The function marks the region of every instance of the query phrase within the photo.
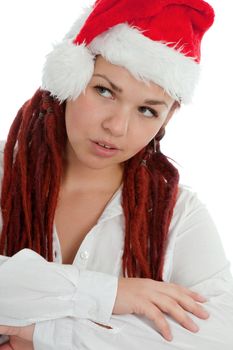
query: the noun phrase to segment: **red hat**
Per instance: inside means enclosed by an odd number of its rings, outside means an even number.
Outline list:
[[[61,101],[77,98],[87,85],[91,78],[94,70],[94,64],[96,55],[100,54],[109,62],[126,68],[133,76],[144,81],[151,81],[159,85],[175,100],[186,103],[190,101],[199,76],[200,51],[201,41],[204,34],[212,24],[214,20],[214,11],[210,5],[202,0],[97,0],[92,8],[86,10],[83,16],[79,18],[61,43],[55,46],[53,50],[48,56],[44,67],[42,88],[49,91]]]

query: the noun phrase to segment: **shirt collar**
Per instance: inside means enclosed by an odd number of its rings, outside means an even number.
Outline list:
[[[122,192],[123,184],[120,185],[120,186],[108,202],[104,210],[98,220],[97,224],[98,224],[111,218],[115,216],[121,215],[123,213],[123,209],[121,204],[122,196]]]

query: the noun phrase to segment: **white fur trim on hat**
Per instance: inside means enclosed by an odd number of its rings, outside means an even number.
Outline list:
[[[114,64],[122,66],[128,70],[138,79],[145,81],[152,81],[160,86],[172,97],[176,100],[181,101],[185,103],[190,102],[193,91],[199,76],[199,65],[191,58],[187,57],[176,49],[169,47],[164,43],[154,41],[146,37],[136,28],[131,27],[127,24],[119,24],[96,38],[88,46],[91,52],[97,54],[101,54],[105,59]]]
[[[84,43],[78,46],[73,43],[71,38],[75,36],[75,32],[80,29],[88,16],[88,12],[80,19],[75,23],[71,30],[62,43],[55,46],[52,52],[48,55],[43,73],[42,88],[49,91],[62,102],[67,99],[75,99],[84,91],[93,74],[95,56],[99,54],[111,63],[124,67],[135,77],[146,82],[154,82],[160,86],[172,97],[176,100],[186,103],[190,102],[196,84],[198,80],[200,67],[194,60],[194,58],[187,57],[176,48],[171,48],[165,43],[153,41],[142,34],[138,28],[131,27],[127,24],[120,24],[113,27],[97,37],[86,47]]]

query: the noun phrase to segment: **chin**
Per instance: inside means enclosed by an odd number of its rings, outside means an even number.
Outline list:
[[[114,162],[110,159],[101,159],[95,158],[97,159],[93,159],[93,157],[87,156],[88,157],[84,157],[84,159],[82,159],[80,158],[79,160],[82,165],[90,169],[96,170],[100,169],[99,170],[109,167],[118,165],[118,163]]]

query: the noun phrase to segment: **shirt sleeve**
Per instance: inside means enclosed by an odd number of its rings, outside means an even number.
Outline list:
[[[197,194],[185,189],[180,195],[180,201],[177,210],[181,218],[177,220],[177,230],[170,234],[175,236],[170,239],[174,241],[172,269],[170,278],[170,282],[181,284],[190,287],[210,279],[224,271],[228,270],[230,275],[230,263],[227,258],[219,235],[215,224],[205,204],[198,198]]]
[[[40,321],[51,320],[66,317],[87,318],[99,323],[108,324],[115,301],[118,281],[117,277],[100,272],[85,270],[80,270],[76,265],[67,265],[47,262],[45,259],[35,252],[29,249],[23,249],[10,258],[0,256],[0,324],[16,326],[22,326],[34,323]]]
[[[210,316],[207,320],[202,320],[190,314],[190,316],[200,328],[199,332],[195,334],[195,349],[222,349],[227,350],[233,349],[233,280],[230,268],[230,263],[226,257],[221,240],[214,222],[204,203],[200,201],[195,193],[185,190],[181,196],[185,196],[185,205],[183,208],[183,216],[180,222],[179,229],[174,242],[174,250],[170,280],[170,282],[185,286],[205,296],[208,301],[202,305],[209,312]],[[186,340],[191,339],[192,335],[188,336],[183,330],[183,336],[180,328],[175,322],[171,321],[173,332],[183,339],[184,346],[179,349],[185,349],[185,344]]]

